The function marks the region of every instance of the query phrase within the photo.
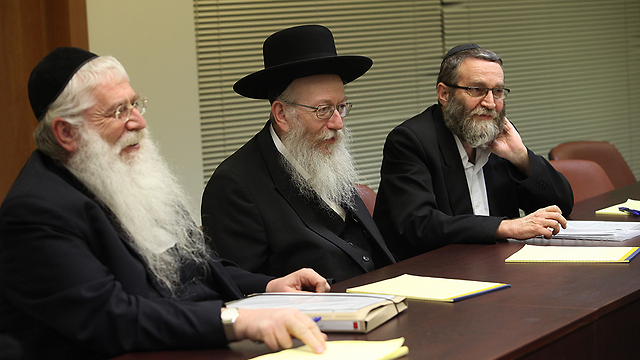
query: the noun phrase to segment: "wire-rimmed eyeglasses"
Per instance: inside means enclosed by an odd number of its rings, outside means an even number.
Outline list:
[[[112,116],[116,119],[120,121],[125,122],[129,121],[133,108],[137,109],[140,114],[141,115],[145,113],[147,106],[147,99],[145,96],[134,101],[133,104],[125,103],[127,104],[122,104],[118,106]]]
[[[488,93],[489,90],[491,90],[494,98],[497,99],[505,99],[511,90],[507,88],[496,88],[474,87],[469,87],[454,85],[450,85],[445,83],[446,86],[461,89],[466,90],[469,95],[473,97],[485,97]]]
[[[351,109],[353,105],[352,103],[345,103],[337,105],[320,105],[316,107],[295,103],[284,101],[282,101],[288,104],[293,105],[299,106],[315,110],[316,116],[320,119],[324,120],[329,119],[333,116],[333,112],[337,110],[341,118],[345,118],[349,114]]]

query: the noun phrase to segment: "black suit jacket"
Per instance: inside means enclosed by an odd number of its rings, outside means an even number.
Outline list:
[[[246,294],[263,291],[271,277],[246,272],[228,261],[212,256],[205,267],[184,266],[181,274],[185,287],[174,297],[147,273],[146,267],[111,216],[70,172],[36,150],[25,165],[0,207],[0,332],[7,332],[21,341],[27,359],[102,359],[133,351],[221,347],[227,344],[219,314],[224,302],[239,298]]]
[[[356,210],[346,216],[361,225],[369,241],[371,253],[361,250],[338,236],[344,229],[345,223],[336,213],[323,209],[318,200],[311,200],[302,195],[293,183],[281,164],[281,155],[275,146],[267,123],[263,129],[235,153],[219,165],[206,186],[202,200],[202,222],[204,230],[221,256],[230,259],[246,270],[277,276],[281,276],[304,267],[312,268],[324,277],[338,281],[393,263],[393,257],[387,249],[377,227],[359,196],[355,196]]]
[[[549,205],[558,205],[565,216],[572,212],[573,196],[569,182],[543,158],[529,151],[532,169],[528,179],[507,160],[491,154],[487,163],[483,168],[491,216],[474,216],[463,166],[453,135],[445,126],[440,105],[434,105],[392,130],[385,143],[381,173],[381,180],[375,207],[374,218],[390,249],[398,258],[403,259],[452,243],[495,243],[495,233],[502,219],[519,217],[519,208],[528,213]]]

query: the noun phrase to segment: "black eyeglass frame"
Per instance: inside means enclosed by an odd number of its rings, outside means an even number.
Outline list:
[[[497,88],[475,87],[468,87],[456,85],[451,85],[444,83],[443,84],[449,87],[466,90],[470,96],[475,97],[485,97],[490,90],[494,98],[502,100],[505,99],[511,90],[507,88]],[[496,91],[503,91],[503,95],[496,95]],[[480,91],[484,92],[481,94],[478,92]],[[473,91],[477,92],[474,95]]]

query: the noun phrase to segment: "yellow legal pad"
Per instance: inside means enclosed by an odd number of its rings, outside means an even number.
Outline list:
[[[589,262],[612,263],[627,263],[638,254],[640,247],[618,247],[566,246],[541,246],[526,244],[522,248],[504,261],[508,263],[519,262]]]
[[[488,282],[453,279],[427,277],[404,274],[397,277],[353,288],[350,288],[345,291],[352,293],[364,293],[403,296],[410,299],[451,302],[461,300],[470,297],[479,295],[487,292],[510,287],[508,284]]]
[[[390,360],[399,358],[405,356],[409,351],[407,347],[403,345],[404,337],[385,341],[358,341],[354,340],[342,341],[330,341],[326,342],[326,351],[322,354],[316,354],[306,345],[293,349],[289,349],[256,357],[254,360],[267,360],[290,359],[300,360],[311,359],[354,360]]]
[[[626,202],[608,207],[603,209],[598,210],[594,213],[602,215],[621,215],[630,216],[631,214],[627,212],[621,211],[620,212],[619,207],[625,207],[633,209],[640,209],[640,201],[636,200],[628,199]]]

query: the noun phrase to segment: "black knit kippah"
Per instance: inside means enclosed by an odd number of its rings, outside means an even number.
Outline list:
[[[471,43],[467,44],[463,44],[456,46],[449,50],[445,56],[444,56],[443,60],[459,52],[471,49],[482,49],[479,45]]]
[[[61,47],[54,50],[40,61],[31,72],[28,84],[28,95],[32,109],[38,121],[41,121],[48,109],[51,103],[53,103],[64,89],[73,76],[84,64],[98,56],[98,55],[82,49],[71,47]]]

